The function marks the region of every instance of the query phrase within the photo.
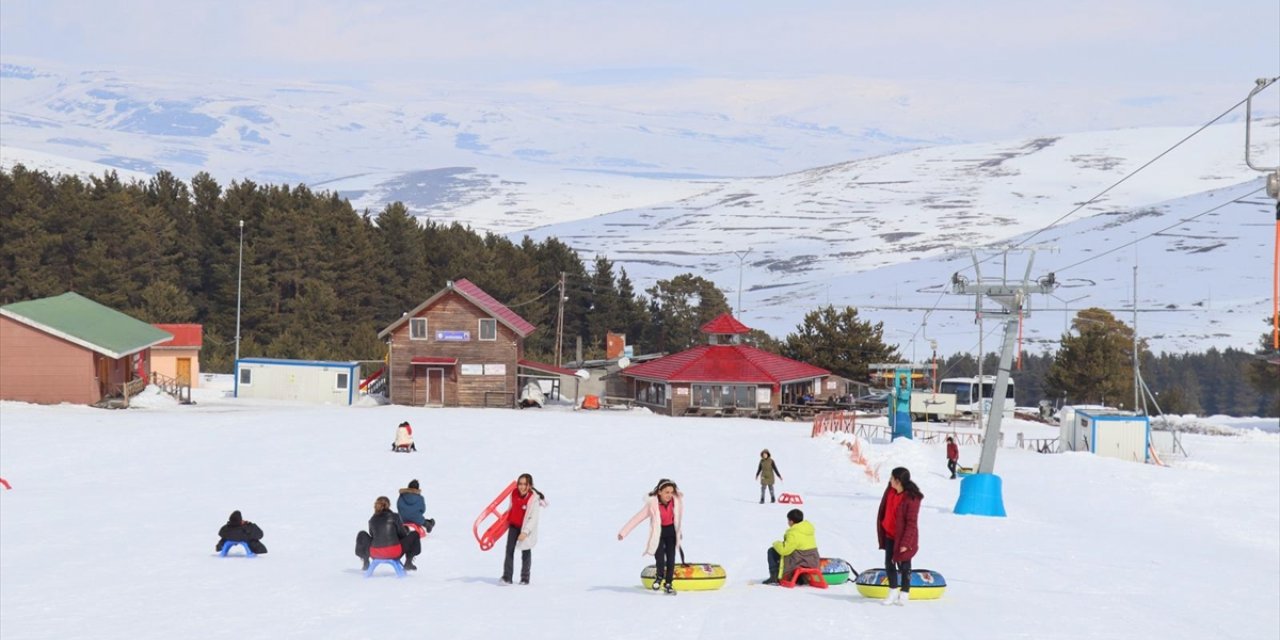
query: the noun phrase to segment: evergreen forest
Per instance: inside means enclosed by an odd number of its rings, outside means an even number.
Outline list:
[[[453,280],[467,278],[539,328],[525,341],[528,357],[553,363],[560,284],[564,280],[564,361],[574,360],[578,338],[585,358],[602,358],[606,332],[624,333],[639,353],[678,351],[702,342],[698,327],[731,308],[726,297],[711,281],[687,272],[641,290],[605,256],[582,257],[558,239],[515,241],[456,223],[422,222],[397,202],[375,213],[357,211],[342,196],[301,186],[264,185],[245,180],[222,185],[203,172],[186,182],[164,171],[145,182],[123,182],[113,173],[85,178],[34,171],[19,165],[0,173],[0,305],[73,291],[148,322],[204,324],[203,370],[229,373],[234,356],[238,288],[242,356],[379,361],[386,353],[376,333]],[[1166,412],[1280,416],[1280,369],[1261,360],[1266,343],[1255,352],[1232,349],[1183,354],[1139,353],[1145,380]],[[1040,400],[1132,404],[1131,334],[1120,321],[1097,314],[1075,324],[1056,352],[1022,354],[1017,391],[1018,405],[1033,405]],[[856,308],[830,306],[810,311],[791,335],[777,339],[757,330],[746,338],[753,345],[821,366],[850,379],[866,381],[868,363],[899,360],[899,351],[883,339],[884,326],[859,319]],[[956,354],[939,362],[939,377],[974,376],[978,364],[971,354]],[[1107,371],[1089,364],[1098,353],[1109,356]],[[984,373],[994,374],[997,360],[993,353],[984,360]]]

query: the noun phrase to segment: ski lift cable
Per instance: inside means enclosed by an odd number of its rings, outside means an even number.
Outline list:
[[[1247,98],[1239,101],[1174,144],[1098,193],[1042,228],[1010,246],[1006,251],[1025,245],[1037,236],[1054,227],[1130,179],[1218,121],[1225,117],[1246,103]],[[998,254],[992,254],[978,262],[979,265],[994,259]],[[1270,81],[1275,82],[1276,78]]]
[[[1087,263],[1138,243],[1146,239],[1160,234],[1186,223],[1219,210],[1229,205],[1239,203],[1263,191],[1266,187],[1260,187],[1243,195],[1215,206],[1190,217],[1181,219],[1173,224],[1102,252],[1085,259],[1064,267],[1056,269],[1055,273],[1059,273]]]

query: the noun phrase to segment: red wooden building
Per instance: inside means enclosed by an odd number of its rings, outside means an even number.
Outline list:
[[[723,314],[700,328],[708,337],[709,343],[622,370],[619,375],[626,381],[637,404],[668,415],[751,415],[776,413],[785,398],[799,398],[807,394],[817,394],[823,387],[823,382],[830,372],[824,369],[752,347],[741,343],[741,337],[751,330],[728,314]]]
[[[447,283],[446,287],[379,332],[379,338],[386,340],[389,348],[387,395],[392,404],[454,407],[515,406],[521,387],[531,379],[556,377],[572,371],[524,359],[524,339],[537,328],[465,278]]]

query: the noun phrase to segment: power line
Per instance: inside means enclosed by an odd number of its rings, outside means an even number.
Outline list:
[[[544,297],[553,291],[559,288],[560,285],[557,283],[543,293],[532,299],[524,302],[505,305],[508,308],[515,308],[531,304]]]
[[[1065,270],[1073,268],[1105,256],[1116,251],[1129,247],[1143,240],[1165,232],[1178,226],[1219,210],[1231,204],[1238,203],[1264,190],[1265,186],[1259,188],[1232,200],[1225,202],[1191,217],[1182,219],[1175,223],[1126,243],[1062,268],[1058,268],[1054,273],[1060,273]]]
[[[1009,247],[1010,250],[1026,244],[1032,239],[1057,225],[1107,193],[1130,179],[1218,121],[1247,102],[1247,98],[1239,101],[1180,140],[1131,172],[1047,225]],[[980,265],[994,258],[997,254],[992,254],[977,263]]]

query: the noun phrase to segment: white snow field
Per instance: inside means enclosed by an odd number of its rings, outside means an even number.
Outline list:
[[[872,524],[883,485],[869,481],[834,437],[811,438],[809,424],[732,419],[677,419],[642,412],[430,409],[383,406],[340,408],[243,402],[205,391],[194,407],[143,398],[146,407],[120,411],[0,402],[0,473],[14,488],[0,493],[0,636],[7,640],[46,638],[629,638],[644,639],[878,637],[970,639],[1017,638],[1275,638],[1280,625],[1280,436],[1255,430],[1236,437],[1185,436],[1191,457],[1166,468],[1075,454],[1047,455],[1002,448],[997,460],[1008,518],[953,515],[959,482],[946,479],[942,446],[909,441],[865,445],[872,464],[909,466],[925,494],[916,567],[939,570],[950,583],[943,598],[890,608],[860,597],[852,586],[786,589],[752,584],[765,577],[765,549],[785,530],[785,504],[759,505],[753,475],[761,448],[773,451],[785,480],[777,489],[802,495],[823,556],[844,558],[860,570],[881,564]],[[675,478],[686,496],[685,544],[689,561],[722,563],[729,577],[723,589],[668,597],[640,589],[644,527],[620,543],[614,536],[659,477]],[[379,494],[391,497],[414,477],[420,480],[436,530],[425,542],[419,571],[399,580],[387,572],[363,579],[352,547]],[[469,529],[480,510],[520,472],[531,472],[547,497],[529,586],[499,587],[502,548],[481,552]],[[235,508],[264,528],[269,554],[252,559],[215,556],[216,531]],[[387,451],[399,421],[411,420],[420,452],[406,455]],[[977,447],[962,447],[962,464],[977,460]]]

